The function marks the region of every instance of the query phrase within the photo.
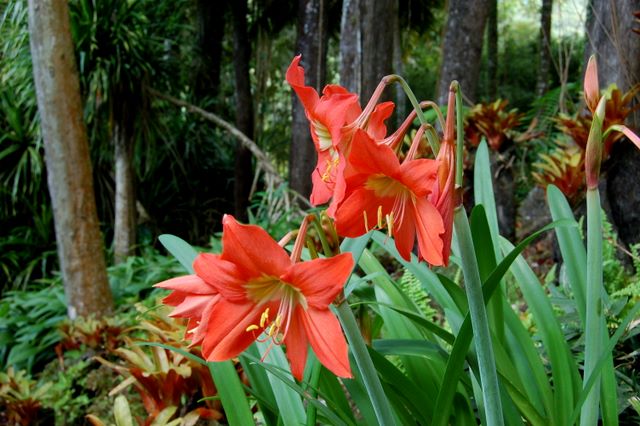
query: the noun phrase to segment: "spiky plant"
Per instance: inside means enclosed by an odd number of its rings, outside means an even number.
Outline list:
[[[504,142],[515,138],[514,130],[520,123],[520,121],[524,114],[520,113],[515,108],[507,111],[508,100],[499,99],[491,103],[475,105],[465,119],[465,137],[471,145],[476,146],[480,143],[482,136],[486,138],[490,148],[496,151],[500,151]]]
[[[580,194],[585,182],[584,173],[584,151],[578,146],[560,141],[556,141],[557,146],[553,151],[548,154],[540,154],[540,161],[533,164],[534,170],[532,174],[535,181],[544,188],[550,184],[557,186],[569,199],[573,199]]]

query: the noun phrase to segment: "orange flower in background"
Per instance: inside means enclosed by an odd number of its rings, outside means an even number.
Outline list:
[[[317,166],[312,174],[313,189],[310,199],[312,205],[323,204],[334,198],[329,210],[331,216],[344,194],[344,185],[343,174],[349,154],[351,140],[356,129],[366,129],[370,136],[376,139],[385,138],[387,130],[384,122],[393,112],[394,104],[390,102],[376,103],[387,83],[381,82],[363,111],[361,108],[357,96],[338,85],[326,85],[321,98],[315,89],[304,84],[304,70],[299,64],[301,56],[297,55],[293,60],[286,73],[286,79],[296,93],[305,110],[306,115],[310,123],[311,134],[318,156]]]
[[[318,155],[317,167],[312,175],[313,189],[310,200],[314,206],[328,202],[332,195],[339,163],[339,156],[336,146],[341,136],[341,130],[344,125],[355,120],[361,112],[357,96],[338,85],[328,85],[324,88],[322,97],[320,97],[315,89],[304,84],[304,70],[299,64],[301,56],[297,55],[293,60],[286,73],[286,79],[296,93],[304,108],[310,124],[311,135]]]
[[[200,254],[193,263],[195,274],[166,281],[155,286],[174,290],[163,302],[176,307],[171,316],[189,318],[187,337],[192,339],[192,345],[201,344],[203,356],[209,361],[224,361],[237,356],[257,339],[263,339],[273,344],[284,344],[293,375],[301,381],[306,362],[309,343],[322,364],[336,375],[342,377],[351,377],[346,344],[339,322],[328,306],[342,289],[353,268],[353,259],[350,253],[298,263],[299,251],[294,248],[292,259],[261,227],[239,224],[230,214],[223,217],[223,250],[220,255]]]
[[[436,160],[438,160],[438,178],[434,185],[433,190],[429,197],[429,199],[443,218],[444,232],[442,236],[443,244],[443,251],[442,253],[444,265],[448,265],[451,249],[451,245],[453,230],[453,226],[454,210],[460,201],[456,194],[455,187],[456,161],[456,150],[454,126],[455,116],[455,92],[451,89],[449,93],[447,113],[443,138]]]
[[[379,144],[372,140],[367,133],[357,129],[353,138],[349,160],[350,173],[345,177],[346,189],[343,202],[338,206],[335,215],[335,221],[338,234],[347,237],[357,237],[373,229],[386,229],[395,240],[396,247],[403,258],[409,260],[417,238],[418,246],[418,257],[434,265],[443,265],[442,251],[443,245],[441,235],[444,231],[443,221],[439,212],[427,198],[432,190],[437,177],[438,162],[430,159],[412,159],[409,154],[406,160],[401,164],[392,149],[387,144]],[[421,138],[423,128],[416,137]]]

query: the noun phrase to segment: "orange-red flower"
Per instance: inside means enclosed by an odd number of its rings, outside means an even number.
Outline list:
[[[176,307],[171,316],[190,318],[187,337],[192,339],[192,345],[201,344],[203,356],[210,361],[223,361],[237,356],[255,340],[261,338],[276,344],[285,344],[293,375],[298,379],[302,379],[309,343],[322,364],[339,377],[351,377],[346,342],[337,319],[329,309],[329,305],[341,290],[352,270],[354,260],[349,252],[330,258],[296,262],[260,227],[249,225],[241,225],[230,215],[223,217],[223,250],[220,255],[200,254],[193,263],[195,274],[172,279],[155,285],[174,291],[163,302]]]
[[[327,85],[323,90],[323,95],[319,96],[315,88],[304,85],[304,70],[299,64],[301,56],[297,55],[293,60],[286,73],[286,79],[296,93],[303,106],[310,125],[311,134],[318,156],[317,164],[312,174],[313,189],[310,199],[312,205],[323,204],[334,198],[330,211],[332,213],[344,194],[344,185],[343,174],[349,153],[351,139],[356,128],[364,128],[375,140],[384,138],[387,130],[384,121],[392,114],[394,105],[391,101],[375,105],[387,83],[381,83],[372,96],[367,106],[362,110],[359,104],[357,95],[349,92],[339,85]]]
[[[429,199],[443,218],[444,232],[442,236],[443,244],[443,261],[445,265],[448,265],[450,254],[453,229],[453,223],[454,209],[459,203],[455,188],[456,160],[456,151],[454,125],[455,115],[455,92],[451,89],[449,93],[446,121],[442,143],[436,159],[438,160],[438,178],[434,185],[433,190],[429,197]]]
[[[413,159],[408,155],[406,160],[401,164],[392,149],[386,144],[378,144],[364,131],[356,130],[353,139],[349,161],[350,173],[345,177],[346,189],[343,202],[338,207],[335,214],[336,228],[340,235],[348,237],[357,237],[373,229],[387,229],[389,235],[394,237],[396,246],[402,257],[408,260],[417,238],[418,246],[418,256],[433,265],[443,265],[443,242],[441,236],[444,231],[443,221],[439,212],[427,198],[433,189],[437,176],[438,162],[430,159]]]

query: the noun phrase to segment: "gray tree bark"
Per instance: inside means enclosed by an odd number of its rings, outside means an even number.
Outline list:
[[[540,31],[538,45],[539,63],[536,90],[537,97],[541,97],[548,90],[550,66],[551,64],[551,22],[552,16],[553,0],[543,0],[540,13]]]
[[[220,82],[220,65],[222,50],[222,44],[224,29],[224,14],[226,7],[225,1],[197,0],[197,14],[196,18],[197,30],[197,38],[196,42],[198,51],[194,66],[194,94],[197,99],[201,99],[205,97],[215,97],[218,93]]]
[[[489,0],[489,10],[487,22],[487,30],[488,72],[488,92],[490,99],[496,99],[498,95],[498,19],[497,0]]]
[[[447,21],[445,27],[442,46],[442,60],[437,88],[437,102],[442,105],[446,103],[450,84],[452,80],[457,80],[465,97],[474,102],[476,101],[476,89],[479,72],[484,30],[488,14],[489,5],[488,0],[448,0]]]
[[[350,91],[359,95],[361,104],[366,103],[378,84],[381,78],[394,72],[394,66],[400,62],[400,52],[395,52],[396,48],[400,48],[400,41],[398,15],[398,0],[343,0],[340,39],[340,60],[339,65],[340,83]]]
[[[112,298],[107,278],[103,244],[97,217],[86,129],[83,120],[83,109],[80,96],[79,82],[70,31],[68,4],[66,0],[29,0],[29,30],[35,85],[45,152],[48,185],[53,207],[57,247],[70,317],[95,315],[99,317],[110,313],[112,309]]]
[[[590,54],[595,54],[597,59],[599,80],[602,90],[610,83],[615,83],[625,92],[640,80],[640,37],[633,31],[635,19],[632,12],[640,10],[640,0],[590,0],[588,5],[587,36],[587,43],[585,47],[585,65]]]
[[[133,255],[133,248],[136,242],[136,208],[135,185],[135,175],[133,163],[133,141],[131,125],[129,121],[132,115],[126,113],[126,109],[116,105],[116,112],[112,132],[112,140],[114,145],[115,197],[114,238],[113,242],[114,256],[114,263],[118,264],[124,262],[128,256]],[[118,96],[117,99],[121,100],[127,98]]]
[[[627,91],[634,85],[640,82],[640,36],[632,31],[635,25],[633,12],[640,10],[640,0],[591,0],[588,5],[587,34],[587,43],[585,47],[585,65],[590,54],[595,54],[597,59],[599,84],[602,90],[610,84],[615,83],[622,91]],[[634,146],[624,140],[615,144],[608,162],[607,187],[607,196],[610,203],[612,216],[621,239],[628,244],[640,243],[640,215],[636,214],[640,205],[640,194],[636,191],[628,191],[638,180],[638,174],[640,170],[640,156]],[[635,116],[627,118],[627,124],[637,130],[640,126],[640,113],[636,112]],[[640,96],[636,95],[636,102],[640,101]]]
[[[339,68],[340,84],[352,93],[360,94],[362,91],[362,36],[360,8],[361,0],[343,0],[340,36],[340,55]]]
[[[301,64],[304,68],[306,84],[314,88],[320,93],[325,82],[326,71],[328,7],[325,0],[299,0],[298,11],[296,53],[302,54]],[[302,105],[298,100],[295,94],[292,94],[292,113],[293,117],[292,130],[292,138],[289,165],[289,180],[291,188],[306,197],[310,195],[312,187],[311,177],[316,161],[316,155],[314,145],[309,130],[309,123]]]
[[[236,94],[236,127],[249,138],[253,139],[254,125],[253,102],[250,85],[249,64],[251,53],[251,46],[247,32],[247,0],[236,0],[231,2],[234,28],[234,61]],[[249,198],[253,177],[251,152],[241,143],[237,141],[235,153],[235,170],[234,193],[235,215],[241,222],[248,219],[247,209],[249,205]]]
[[[393,72],[393,60],[394,30],[399,30],[398,26],[394,24],[394,18],[398,13],[398,0],[363,0],[360,2],[362,44],[361,54],[362,58],[362,79],[360,96],[362,104],[366,102],[373,93],[381,78]]]

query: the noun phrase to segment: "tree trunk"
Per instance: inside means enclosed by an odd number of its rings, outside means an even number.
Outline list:
[[[635,27],[633,12],[640,10],[640,0],[590,0],[588,5],[587,36],[588,41],[585,47],[585,65],[590,54],[595,54],[597,58],[599,83],[602,89],[606,88],[609,84],[614,83],[625,92],[638,82],[640,74],[640,37],[631,30]],[[640,113],[636,113],[632,124],[636,127],[640,127]],[[640,95],[636,95],[636,100],[640,102]]]
[[[100,317],[110,313],[112,309],[112,298],[107,278],[102,237],[100,233],[96,209],[86,129],[83,120],[83,110],[70,30],[68,4],[66,0],[29,0],[29,28],[34,77],[44,145],[48,185],[53,207],[57,246],[67,302],[69,318],[93,315]]]
[[[247,20],[247,4],[246,0],[231,1],[234,30],[234,59],[236,94],[236,124],[238,129],[252,140],[254,127],[253,118],[253,106],[250,86],[249,67],[251,52],[251,45],[248,37],[246,24]],[[239,142],[236,142],[235,162],[234,201],[236,218],[241,221],[246,221],[248,217],[247,210],[253,177],[251,152]]]
[[[488,77],[488,92],[489,98],[493,100],[498,97],[498,30],[498,19],[497,0],[489,0],[489,8],[487,24],[487,39],[488,67],[487,71]]]
[[[362,82],[360,95],[362,104],[366,103],[373,93],[381,78],[393,72],[393,51],[394,29],[399,30],[394,24],[393,16],[398,14],[398,0],[363,0],[359,3],[361,7],[362,43],[361,53],[362,57]]]
[[[301,64],[305,70],[305,83],[320,92],[325,81],[326,70],[327,36],[327,13],[328,9],[325,0],[299,0],[298,15],[296,53],[302,54]],[[316,161],[316,156],[313,142],[309,130],[309,123],[303,107],[294,94],[292,98],[292,113],[293,117],[292,130],[292,140],[290,152],[289,171],[290,187],[306,197],[310,195],[312,187],[311,177]]]
[[[446,103],[450,84],[452,80],[457,80],[460,84],[462,92],[471,102],[476,102],[476,89],[479,73],[484,29],[488,14],[488,0],[469,1],[465,0],[448,0],[447,20],[444,31],[442,47],[442,63],[440,69],[438,86],[436,91],[438,103],[442,105]]]
[[[195,62],[194,93],[197,99],[201,99],[205,97],[215,97],[218,93],[220,82],[220,65],[222,50],[222,42],[224,30],[224,23],[223,19],[226,6],[224,1],[213,2],[209,0],[197,0],[197,42],[198,54]]]
[[[362,79],[362,28],[360,11],[360,7],[361,0],[343,0],[340,36],[340,53],[339,68],[340,84],[351,92],[359,94],[363,91],[361,85]]]
[[[544,95],[548,89],[550,64],[551,64],[551,22],[552,16],[553,0],[543,0],[540,14],[540,31],[538,44],[539,56],[539,64],[536,88],[536,93],[539,98]]]
[[[631,30],[636,26],[633,12],[640,10],[640,0],[591,0],[588,5],[587,34],[588,43],[585,47],[585,62],[591,54],[595,54],[597,59],[599,84],[602,90],[610,84],[614,83],[623,91],[629,90],[640,79],[640,36]],[[629,191],[631,182],[637,182],[640,165],[640,156],[629,142],[623,139],[615,144],[608,161],[607,188],[607,195],[611,205],[612,217],[619,232],[620,238],[627,244],[640,243],[640,215],[636,214],[640,201],[637,191]],[[629,117],[626,124],[637,129],[640,125],[640,112],[636,111],[634,115]],[[636,102],[640,101],[640,96],[636,95]]]
[[[133,254],[132,250],[136,242],[136,219],[135,176],[133,164],[133,142],[130,127],[127,123],[130,116],[126,114],[117,114],[112,131],[112,139],[114,144],[115,190],[115,208],[114,231],[114,263],[118,264],[124,262],[128,256]]]
[[[403,76],[404,74],[404,70],[401,33],[399,11],[397,8],[395,14],[391,16],[393,27],[392,31],[393,33],[393,73]],[[396,102],[395,115],[396,119],[395,124],[396,129],[401,126],[407,115],[407,105],[409,104],[408,99],[405,94],[404,90],[400,84],[396,84],[393,93]],[[395,6],[398,6],[397,1]]]

